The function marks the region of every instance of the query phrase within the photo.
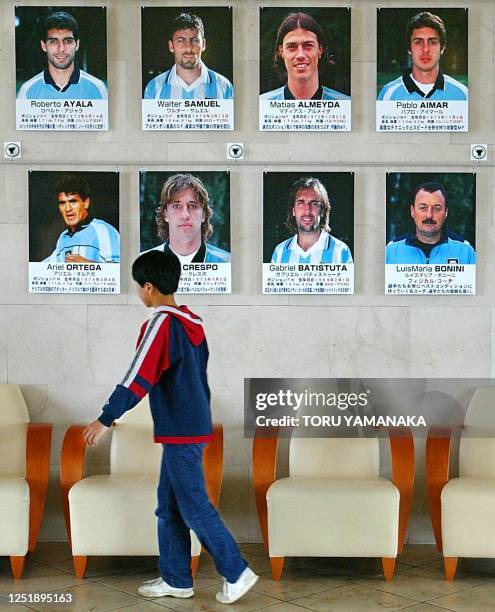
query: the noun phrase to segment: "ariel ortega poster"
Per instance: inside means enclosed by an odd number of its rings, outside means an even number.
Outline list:
[[[142,53],[142,130],[234,130],[234,115],[232,7],[221,7],[169,6],[165,7],[143,7],[141,13]]]
[[[351,8],[277,7],[260,7],[260,72],[259,129],[263,131],[351,131],[351,93],[350,88],[351,66]]]
[[[29,292],[34,293],[59,293],[120,294],[119,180],[119,172],[41,171],[29,171]]]
[[[377,9],[377,80],[376,131],[383,132],[455,132],[468,130],[468,8],[436,8],[403,8]]]
[[[171,249],[181,261],[182,270],[178,293],[201,294],[231,293],[230,215],[230,176],[228,171],[141,171],[140,176],[140,251]]]
[[[354,290],[354,174],[347,172],[309,172],[304,174],[292,172],[265,172],[263,183],[263,294],[352,294]]]
[[[36,130],[97,131],[108,130],[107,51],[106,7],[54,6],[16,6],[15,11],[16,99],[16,129],[21,130]]]
[[[386,213],[385,294],[408,295],[440,294],[445,295],[474,295],[476,291],[476,175],[472,173],[407,173],[397,172],[387,174]]]

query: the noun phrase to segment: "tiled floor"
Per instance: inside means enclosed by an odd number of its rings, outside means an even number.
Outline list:
[[[135,594],[141,581],[157,577],[157,559],[148,557],[90,557],[85,579],[79,580],[73,575],[71,558],[66,543],[40,543],[36,552],[27,559],[23,581],[14,581],[11,577],[8,558],[0,558],[0,612],[18,610],[78,610],[86,612],[100,612],[123,609],[130,612],[170,610],[185,611],[233,611],[300,612],[304,610],[322,611],[407,610],[416,612],[465,611],[495,611],[495,560],[460,560],[455,582],[445,581],[440,556],[431,545],[409,545],[399,560],[393,582],[388,583],[382,578],[380,561],[372,559],[297,558],[287,559],[280,582],[272,581],[268,559],[260,544],[245,544],[241,546],[246,560],[261,577],[253,590],[237,603],[227,608],[216,602],[214,596],[222,583],[208,556],[203,555],[195,585],[195,598],[184,600],[165,598],[146,600]],[[8,593],[37,593],[70,593],[74,599],[70,607],[37,604],[17,605],[8,603]]]

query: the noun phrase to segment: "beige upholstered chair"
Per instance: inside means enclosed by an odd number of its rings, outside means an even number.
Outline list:
[[[270,438],[255,436],[253,447],[254,484],[259,519],[265,547],[269,552],[273,578],[280,579],[285,556],[377,557],[381,557],[385,579],[391,580],[394,572],[396,555],[403,547],[411,505],[414,474],[414,446],[411,432],[407,430],[391,431],[390,438],[392,457],[392,481],[379,477],[379,440],[375,438],[368,439],[334,438],[309,438],[293,437],[290,442],[289,459],[289,477],[276,480],[276,465],[277,437]]]
[[[84,425],[74,425],[69,428],[63,441],[61,464],[61,478],[62,496],[67,530],[72,549],[75,572],[78,577],[84,577],[88,556],[96,555],[158,555],[156,508],[156,492],[159,476],[162,446],[153,442],[152,422],[147,397],[117,421],[112,430],[110,458],[110,474],[83,477],[86,445],[82,436]],[[214,438],[205,449],[204,462],[208,493],[212,502],[218,507],[223,467],[223,431],[221,425],[214,425]],[[196,537],[192,534],[192,566],[195,573],[202,547]]]
[[[30,423],[27,407],[19,387],[14,384],[1,384],[0,389],[0,556],[9,556],[14,579],[21,579],[27,552],[35,550],[45,503],[49,476],[51,433],[51,425],[38,423]]]
[[[426,474],[432,524],[438,550],[443,553],[446,577],[449,581],[454,579],[459,557],[495,558],[495,387],[477,388],[468,407],[463,426],[448,428],[433,427],[429,429],[426,451]],[[459,446],[459,477],[449,479],[450,456],[453,444],[453,432],[461,431]]]

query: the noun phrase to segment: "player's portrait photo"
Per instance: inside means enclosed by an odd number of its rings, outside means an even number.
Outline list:
[[[228,7],[143,7],[142,12],[142,73],[143,99],[176,99],[180,100],[211,99],[234,99],[234,92],[232,81],[233,74],[232,43],[232,10]]]
[[[230,186],[228,173],[224,171],[188,172],[144,172],[140,173],[140,251],[171,249],[183,264],[208,263],[227,263],[231,262],[230,247]]]
[[[353,173],[299,173],[271,172],[264,174],[263,232],[263,262],[281,264],[353,264],[352,254],[354,244]]]
[[[387,178],[387,212],[386,217],[387,227],[386,264],[476,264],[475,239],[475,228],[476,178],[473,173],[388,173]]]
[[[17,100],[104,100],[108,99],[107,86],[107,51],[106,28],[106,9],[101,7],[15,6],[16,79]]]
[[[287,8],[263,7],[260,12],[260,100],[350,100],[350,50],[351,32],[350,10],[343,8],[313,8],[307,7],[291,10]]]
[[[429,9],[407,8],[402,9],[393,8],[377,10],[377,93],[379,101],[468,101],[468,11],[462,8],[433,8]]]
[[[120,263],[119,209],[119,175],[115,172],[30,171],[29,176],[29,262],[65,263]]]

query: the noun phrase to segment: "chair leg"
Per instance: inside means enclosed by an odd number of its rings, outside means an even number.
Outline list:
[[[191,559],[191,570],[193,578],[195,578],[197,573],[199,564],[200,557],[199,555],[197,556],[192,556]]]
[[[394,572],[395,570],[396,558],[382,558],[382,565],[384,576],[386,581],[391,581],[393,578]]]
[[[457,567],[458,559],[457,557],[444,557],[444,567],[447,581],[452,581],[455,576]]]
[[[15,580],[21,580],[25,563],[26,556],[10,556],[11,569]]]
[[[80,578],[84,578],[84,576],[86,569],[88,558],[88,556],[79,556],[73,555],[73,563],[76,577]]]
[[[284,557],[270,557],[270,561],[272,570],[272,576],[273,580],[280,580],[284,564]]]

